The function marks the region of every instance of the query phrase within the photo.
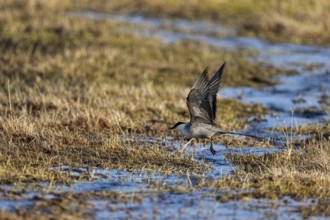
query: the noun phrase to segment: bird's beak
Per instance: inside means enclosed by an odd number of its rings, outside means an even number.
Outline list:
[[[175,126],[173,126],[168,129],[171,130],[175,129]]]

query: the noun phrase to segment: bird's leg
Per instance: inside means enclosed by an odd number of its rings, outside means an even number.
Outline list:
[[[184,145],[183,146],[181,150],[181,152],[184,152],[185,149],[190,143],[194,138],[192,138],[188,141],[190,142],[188,142]]]
[[[210,138],[211,143],[210,146],[210,150],[213,155],[217,154],[216,153],[216,152],[213,147],[213,138]]]

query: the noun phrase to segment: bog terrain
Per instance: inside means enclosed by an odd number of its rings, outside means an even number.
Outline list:
[[[68,219],[85,218],[90,219],[244,219],[330,217],[330,32],[330,2],[325,0],[301,2],[297,0],[281,1],[224,1],[207,0],[202,2],[190,0],[184,2],[152,0],[98,1],[5,1],[0,0],[0,219],[44,219],[55,218]],[[211,154],[208,141],[194,141],[183,154],[179,150],[187,140],[176,132],[167,129],[176,122],[190,120],[185,99],[192,85],[207,65],[212,75],[225,60],[227,63],[218,97],[217,120],[221,129],[266,137],[265,142],[233,136],[222,136],[215,139],[216,156]]]

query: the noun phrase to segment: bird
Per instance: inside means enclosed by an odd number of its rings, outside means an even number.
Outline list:
[[[226,134],[235,135],[240,135],[260,139],[262,139],[256,136],[227,131],[222,131],[218,126],[216,122],[217,96],[226,62],[224,62],[222,66],[218,69],[210,80],[208,76],[208,67],[205,68],[201,75],[196,81],[190,91],[186,99],[186,103],[190,113],[190,122],[186,123],[182,122],[178,122],[173,126],[168,129],[172,130],[174,129],[179,131],[186,136],[192,139],[187,143],[183,146],[182,151],[187,147],[194,138],[209,139],[210,141],[210,150],[213,155],[217,154],[213,147],[213,137],[217,135],[222,135]]]

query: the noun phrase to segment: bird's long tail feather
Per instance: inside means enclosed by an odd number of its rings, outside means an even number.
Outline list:
[[[269,139],[261,137],[260,137],[253,135],[243,134],[234,132],[226,131],[220,131],[216,134],[221,135],[227,135],[225,134],[232,135],[236,135],[248,137],[256,139],[260,141],[266,141]]]

